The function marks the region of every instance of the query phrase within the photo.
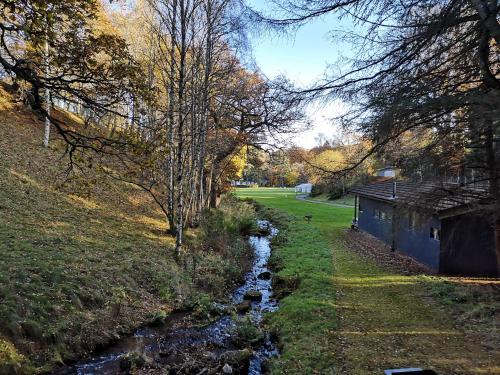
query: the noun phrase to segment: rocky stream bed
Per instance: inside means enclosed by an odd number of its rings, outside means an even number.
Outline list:
[[[224,311],[235,311],[235,313],[224,315],[213,323],[204,327],[195,327],[189,319],[185,319],[189,313],[174,313],[169,317],[164,327],[147,327],[137,330],[132,336],[124,338],[94,357],[56,371],[53,375],[108,375],[132,373],[137,374],[242,374],[257,375],[266,373],[268,359],[279,354],[278,350],[272,341],[270,335],[259,331],[264,313],[275,311],[278,307],[278,302],[273,296],[271,272],[268,268],[268,261],[271,254],[270,240],[278,231],[266,221],[259,221],[258,225],[265,235],[252,235],[248,240],[254,251],[254,257],[251,271],[246,274],[244,284],[233,292],[229,305],[217,306]],[[237,329],[260,333],[258,338],[252,342],[238,343]]]

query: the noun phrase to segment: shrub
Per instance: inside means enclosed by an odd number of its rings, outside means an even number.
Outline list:
[[[212,298],[221,299],[227,296],[227,292],[234,287],[235,283],[241,282],[246,271],[250,251],[248,243],[241,235],[246,235],[257,231],[255,210],[251,204],[240,201],[230,194],[223,197],[219,208],[204,211],[197,235],[190,240],[189,250],[182,255],[182,261],[185,272],[191,278],[194,287]],[[200,318],[205,314],[201,301],[196,301],[197,296],[191,296],[192,306],[198,306]]]
[[[315,197],[321,195],[323,192],[323,186],[318,184],[314,184],[311,190],[310,196],[313,197]]]
[[[344,190],[342,187],[343,186],[334,186],[330,188],[328,194],[327,193],[328,197],[329,200],[333,200],[341,198],[343,196]]]
[[[213,302],[211,297],[205,293],[199,293],[195,295],[194,302],[193,313],[196,318],[201,319],[210,319],[214,317],[219,315],[220,311],[216,308]]]

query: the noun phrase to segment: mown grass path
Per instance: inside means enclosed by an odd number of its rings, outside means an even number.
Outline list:
[[[301,281],[298,289],[283,300],[280,310],[270,319],[272,325],[279,327],[283,349],[281,358],[274,363],[273,374],[382,374],[384,368],[417,367],[432,368],[440,374],[500,374],[500,358],[498,347],[483,345],[480,337],[463,333],[453,315],[454,304],[445,304],[453,291],[445,278],[421,276],[404,276],[381,267],[349,250],[344,234],[352,218],[352,209],[297,200],[290,189],[260,189],[238,189],[237,196],[251,198],[267,206],[283,210],[296,218],[289,226],[286,244],[277,246],[275,251],[282,260],[284,267],[280,274],[299,277]],[[303,216],[312,215],[312,222],[308,225]],[[491,329],[498,330],[493,314]]]

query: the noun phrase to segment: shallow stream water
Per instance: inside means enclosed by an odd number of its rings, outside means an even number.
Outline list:
[[[134,334],[119,341],[95,357],[79,362],[74,365],[56,371],[53,375],[108,375],[123,374],[123,358],[131,353],[138,353],[142,356],[151,359],[147,365],[160,370],[162,365],[158,359],[166,353],[177,353],[206,351],[213,356],[213,362],[218,362],[221,355],[235,348],[231,341],[231,336],[236,323],[231,315],[225,315],[210,325],[201,328],[193,327],[174,328],[170,327],[147,327],[137,330]],[[259,326],[265,313],[275,311],[278,307],[278,302],[273,297],[271,278],[258,277],[264,273],[269,272],[268,263],[271,252],[270,239],[277,234],[277,229],[273,227],[266,221],[258,221],[259,228],[269,233],[265,236],[250,236],[248,241],[255,252],[251,271],[246,274],[244,284],[234,291],[230,299],[232,306],[243,302],[245,294],[249,291],[259,291],[263,298],[259,301],[252,301],[250,309],[247,313],[254,325]],[[270,339],[269,334],[265,334],[265,339],[254,349],[248,368],[248,375],[258,375],[263,373],[262,365],[265,360],[278,354],[278,350]],[[225,308],[230,306],[219,306]]]

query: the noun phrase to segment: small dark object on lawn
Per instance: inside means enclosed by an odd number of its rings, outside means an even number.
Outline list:
[[[305,215],[304,217],[308,222],[309,224],[312,218],[312,215]]]
[[[419,368],[407,368],[405,369],[399,369],[385,370],[384,373],[386,375],[405,374],[403,375],[438,375],[432,370],[423,370]]]

